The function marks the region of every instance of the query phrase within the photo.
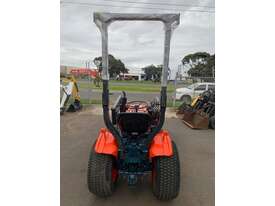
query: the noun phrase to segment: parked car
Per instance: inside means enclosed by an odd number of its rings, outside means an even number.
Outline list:
[[[205,82],[201,83],[197,83],[187,86],[188,87],[178,88],[176,90],[176,100],[180,100],[185,102],[187,103],[191,103],[192,99],[198,96],[205,91],[209,89],[215,89],[215,83],[209,82]]]

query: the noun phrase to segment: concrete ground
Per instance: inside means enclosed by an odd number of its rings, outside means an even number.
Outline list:
[[[142,184],[134,188],[129,188],[126,182],[120,181],[116,190],[112,197],[105,199],[99,198],[88,192],[86,181],[86,175],[89,153],[90,149],[98,134],[99,128],[104,127],[102,116],[97,112],[100,110],[93,107],[89,107],[80,112],[74,113],[66,113],[61,118],[61,206],[122,206],[127,205],[136,206],[173,205],[196,206],[214,206],[215,179],[214,164],[215,155],[214,151],[215,145],[215,138],[213,130],[193,130],[184,125],[181,121],[170,114],[166,120],[164,128],[168,129],[177,145],[179,152],[181,164],[181,189],[178,197],[172,201],[168,202],[160,202],[152,195],[150,182],[146,181]]]

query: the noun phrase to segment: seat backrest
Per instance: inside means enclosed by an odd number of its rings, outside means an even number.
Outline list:
[[[123,132],[130,133],[136,133],[141,134],[147,132],[150,126],[152,120],[150,115],[146,113],[124,112],[122,112],[118,114],[118,116],[117,121],[120,128]]]

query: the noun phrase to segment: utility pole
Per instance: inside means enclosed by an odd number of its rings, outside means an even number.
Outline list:
[[[181,67],[181,65],[178,65],[178,70],[177,70],[174,82],[174,91],[175,89],[174,94],[173,103],[173,107],[175,107],[176,103],[176,94],[177,84],[177,80],[179,76]]]
[[[89,91],[88,96],[89,94],[88,103],[89,104],[91,104],[92,88],[91,75],[90,69],[90,65],[91,61],[89,60],[87,60],[86,63],[86,68],[88,72],[88,83],[89,87],[88,85]]]

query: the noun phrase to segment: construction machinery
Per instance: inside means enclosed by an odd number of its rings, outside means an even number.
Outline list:
[[[77,82],[73,75],[68,75],[66,76],[61,78],[61,83],[60,87],[61,91],[61,97],[60,110],[60,114],[63,115],[65,111],[70,112],[74,112],[79,110],[82,109],[82,105],[80,102],[80,98],[79,91],[78,87]],[[73,101],[69,106],[67,109],[67,104],[72,97],[73,100],[71,101]]]
[[[182,119],[185,124],[194,129],[208,129],[209,127],[213,129],[215,128],[215,93],[214,89],[209,89],[194,99],[190,105],[184,102],[183,103],[179,108],[178,110],[178,114],[183,114],[183,115]]]
[[[94,21],[100,30],[102,37],[102,68],[103,90],[102,97],[103,117],[106,128],[101,128],[98,136],[93,144],[92,143],[88,167],[87,181],[89,191],[94,194],[100,197],[107,197],[112,195],[115,189],[118,178],[127,179],[128,185],[133,186],[137,184],[146,175],[151,175],[153,193],[159,200],[170,200],[177,197],[180,189],[180,162],[178,154],[177,147],[170,134],[167,130],[162,129],[164,123],[166,110],[168,65],[169,61],[170,42],[172,30],[179,24],[179,14],[132,14],[94,13]],[[165,34],[164,51],[160,99],[156,98],[151,102],[139,101],[132,101],[128,102],[125,92],[120,95],[111,110],[112,117],[110,119],[109,110],[109,95],[108,82],[109,78],[108,71],[108,25],[114,21],[160,21],[164,23]]]

